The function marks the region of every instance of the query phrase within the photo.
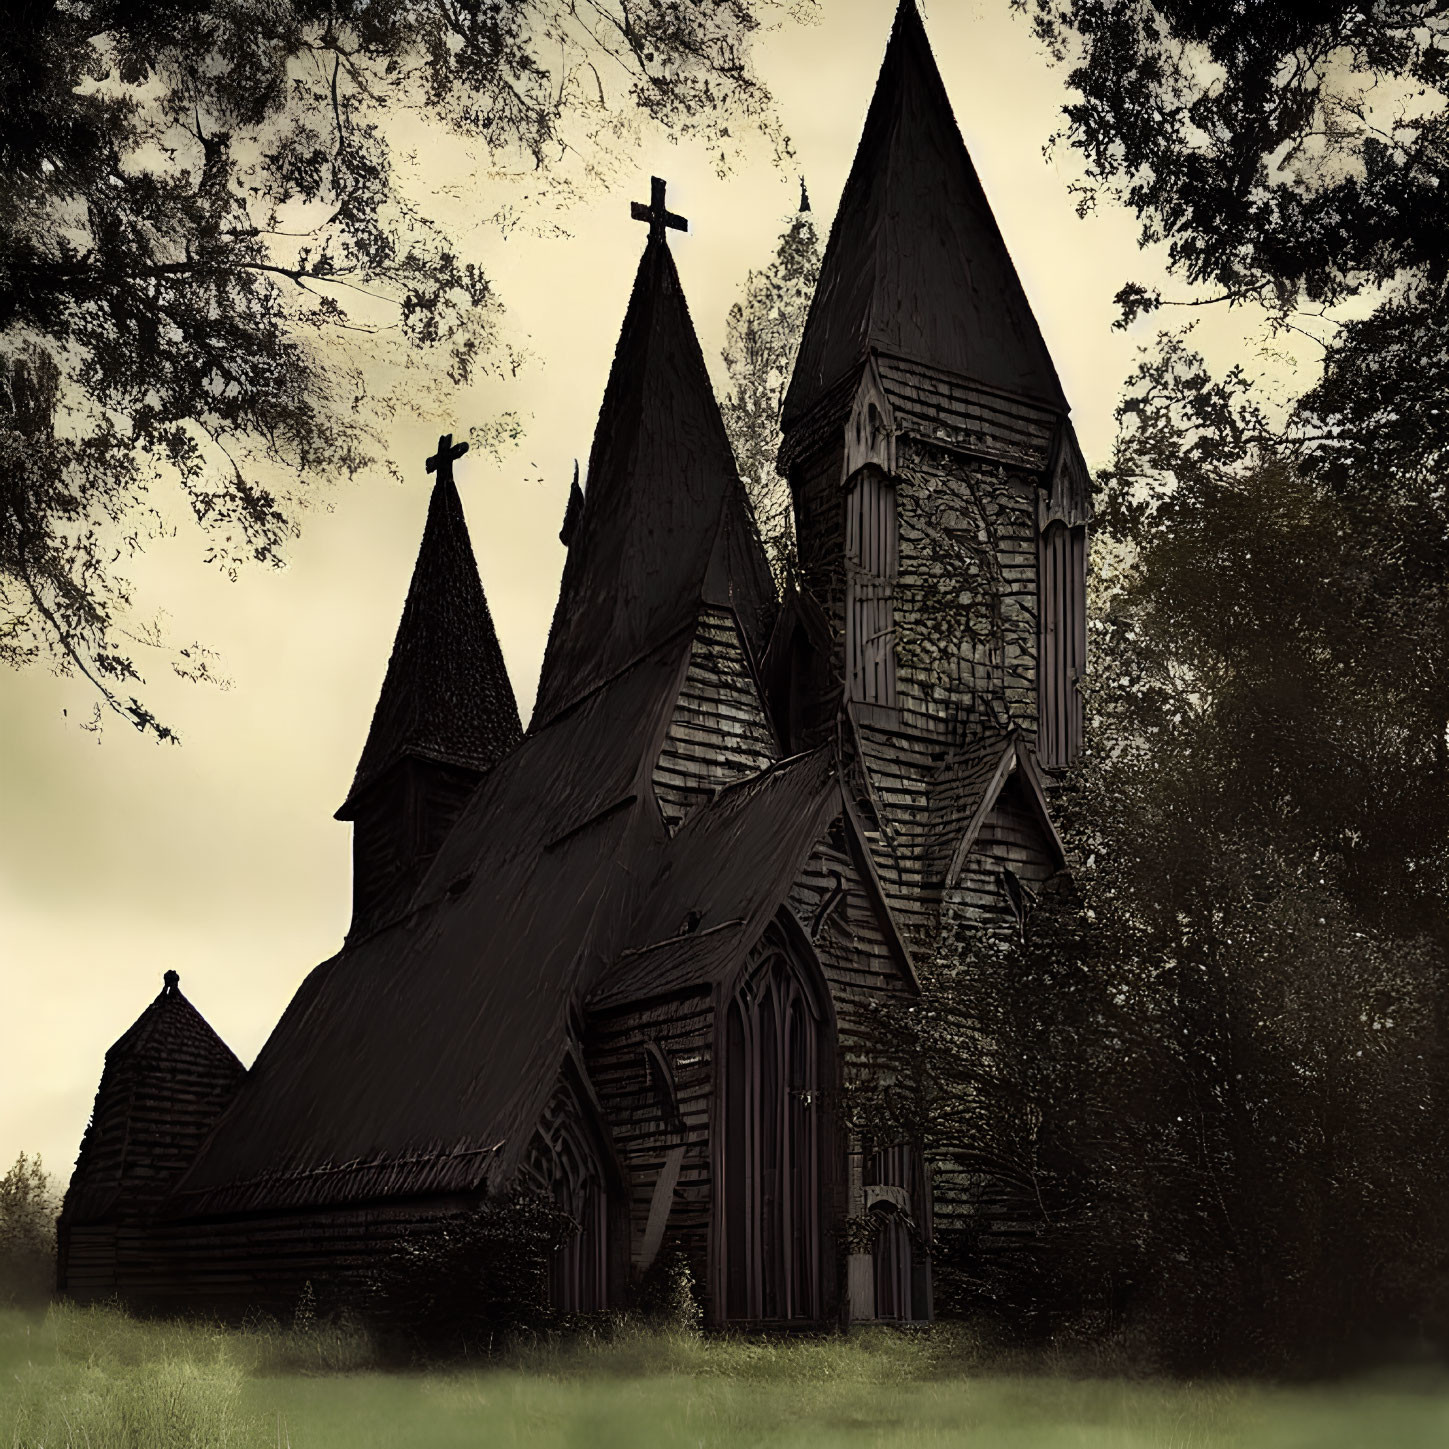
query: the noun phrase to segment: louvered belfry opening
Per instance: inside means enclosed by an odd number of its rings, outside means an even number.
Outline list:
[[[895,615],[895,594],[899,549],[895,483],[878,467],[866,466],[851,478],[845,495],[845,547],[847,572],[846,659],[850,699],[892,708],[897,702]]]
[[[1085,579],[1086,553],[1086,528],[1052,520],[1041,534],[1039,552],[1039,606],[1040,616],[1039,692],[1040,714],[1038,754],[1046,769],[1063,769],[1075,763],[1082,747],[1083,713],[1079,682],[1085,675],[1087,645]]]
[[[731,1001],[726,1014],[724,1053],[723,1247],[726,1318],[736,1321],[811,1321],[821,1315],[821,1224],[823,1135],[820,1112],[821,1067],[825,1046],[820,1011],[784,954],[775,951],[753,967]]]

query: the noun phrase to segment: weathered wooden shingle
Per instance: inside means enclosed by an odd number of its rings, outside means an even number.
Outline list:
[[[901,2],[857,153],[834,223],[783,413],[787,433],[841,377],[861,365],[871,349],[947,369],[965,379],[1067,410],[1057,375],[954,118],[914,1]]]
[[[98,1221],[137,1221],[146,1217],[171,1187],[242,1082],[246,1070],[180,990],[178,974],[168,970],[162,991],[107,1052],[100,1086],[63,1207],[62,1224],[68,1228]]]
[[[424,532],[386,674],[353,784],[336,818],[353,819],[357,799],[393,765],[410,757],[482,772],[517,745],[522,733],[516,702],[473,554],[458,493],[451,479],[440,478],[432,492]]]

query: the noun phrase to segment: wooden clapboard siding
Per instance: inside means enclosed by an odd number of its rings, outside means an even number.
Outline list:
[[[901,430],[975,455],[1039,469],[1045,464],[1057,418],[1055,410],[993,390],[926,364],[879,354],[876,366]]]
[[[983,925],[1015,924],[1002,885],[1002,870],[1009,867],[1026,886],[1037,891],[1059,868],[1051,847],[1017,777],[1010,778],[983,823],[955,885],[947,890],[942,910],[956,919],[969,912],[970,918]]]
[[[711,798],[718,786],[757,772],[778,757],[778,750],[748,658],[732,615],[723,609],[707,609],[702,613],[691,648],[690,662],[653,775],[655,794],[666,823],[673,829],[697,805]]]
[[[790,908],[809,934],[818,910],[840,881],[845,891],[843,905],[814,931],[813,941],[836,1010],[839,1055],[847,1080],[876,1069],[870,1005],[892,997],[905,997],[910,990],[889,945],[879,916],[839,829],[813,851],[790,893]]]
[[[869,772],[874,800],[880,812],[880,830],[866,828],[877,870],[893,910],[914,949],[927,945],[933,918],[933,904],[924,874],[924,859],[929,836],[932,787],[946,753],[941,739],[932,735],[913,734],[862,721],[855,729],[865,767]]]
[[[286,1316],[310,1282],[322,1308],[362,1303],[378,1268],[406,1236],[427,1230],[442,1217],[464,1211],[474,1203],[462,1198],[386,1202],[368,1207],[199,1221],[132,1223],[105,1229],[71,1229],[70,1246],[80,1276],[66,1290],[81,1301],[100,1300],[114,1293],[139,1306],[179,1310],[205,1310],[236,1316],[259,1308]],[[109,1245],[113,1270],[108,1282],[92,1266]]]
[[[1003,887],[1003,870],[1009,867],[1026,887],[1036,893],[1061,867],[1018,774],[1009,778],[985,818],[955,883],[944,892],[941,919],[946,930],[964,926],[969,932],[1016,932],[1020,928]],[[934,1205],[937,1227],[942,1233],[970,1232],[995,1250],[1031,1233],[1022,1226],[1029,1216],[1017,1188],[1005,1186],[938,1153],[933,1159]],[[987,1059],[994,1050],[991,1040],[983,1035],[978,1048]]]
[[[915,733],[958,739],[974,725],[1015,723],[1032,735],[1036,729],[1037,581],[1037,481],[1032,475],[912,440],[898,443],[901,558],[896,610],[900,657],[898,665],[901,727]]]
[[[710,1103],[714,1079],[714,1003],[711,991],[703,987],[677,999],[597,1014],[592,1018],[586,1057],[591,1080],[613,1134],[615,1146],[628,1172],[631,1261],[637,1263],[659,1174],[670,1149],[686,1148],[667,1222],[664,1244],[685,1254],[695,1283],[707,1297],[709,1281],[709,1231],[712,1176]],[[674,1104],[662,1101],[648,1063],[651,1043],[665,1061],[672,1078]]]

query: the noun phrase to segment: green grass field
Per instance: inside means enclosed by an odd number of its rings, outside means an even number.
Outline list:
[[[343,1331],[230,1330],[206,1325],[138,1322],[112,1310],[62,1307],[42,1318],[0,1313],[0,1449],[379,1449],[410,1445],[438,1449],[607,1449],[656,1445],[676,1449],[741,1449],[745,1446],[974,1446],[991,1449],[1413,1449],[1449,1446],[1449,1382],[1392,1377],[1312,1390],[1227,1383],[1186,1384],[992,1369],[961,1332],[909,1336],[875,1331],[841,1339],[776,1343],[623,1331],[610,1338],[531,1348],[502,1364],[399,1373],[379,1371],[365,1338]]]

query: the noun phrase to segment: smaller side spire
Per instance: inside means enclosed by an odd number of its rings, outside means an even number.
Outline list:
[[[336,818],[354,822],[354,933],[380,922],[393,907],[402,905],[481,775],[522,739],[516,702],[478,572],[451,466],[467,449],[444,435],[428,469],[437,473],[419,552],[378,702],[352,787]]]
[[[151,1221],[242,1083],[246,1069],[180,990],[178,973],[166,970],[161,991],[107,1053],[103,1073],[59,1219],[58,1283],[62,1291],[83,1301],[107,1298],[125,1286],[116,1250],[116,1225]]]

